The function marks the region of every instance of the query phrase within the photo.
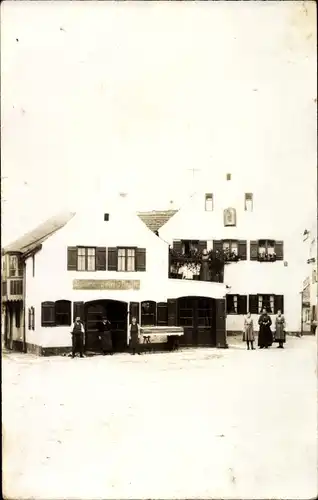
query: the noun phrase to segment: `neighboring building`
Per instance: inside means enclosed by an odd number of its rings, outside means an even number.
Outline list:
[[[315,333],[317,325],[318,315],[318,276],[317,253],[317,224],[314,224],[310,230],[311,231],[305,230],[304,235],[304,240],[307,252],[307,258],[308,274],[306,279],[303,284],[303,290],[302,294],[303,300],[303,332],[310,331],[311,333]]]
[[[7,348],[42,354],[69,352],[71,344],[71,326],[76,316],[80,316],[86,324],[86,350],[99,351],[96,323],[101,316],[107,314],[113,326],[114,331],[113,342],[115,351],[126,351],[128,342],[128,327],[130,318],[135,314],[142,326],[179,326],[179,313],[187,315],[186,306],[180,311],[180,299],[186,302],[189,297],[194,297],[197,305],[196,311],[201,327],[199,337],[193,338],[191,345],[203,345],[226,347],[225,320],[224,312],[226,287],[220,283],[185,282],[169,279],[169,257],[168,244],[149,230],[137,215],[131,212],[127,200],[117,199],[106,208],[102,204],[96,203],[81,212],[64,214],[53,218],[5,248],[2,256],[3,266],[2,297],[5,310],[4,321],[4,342]]]
[[[275,207],[265,185],[262,191],[254,192],[250,185],[248,189],[231,178],[231,173],[213,182],[213,189],[207,187],[205,192],[197,192],[190,198],[188,204],[181,208],[159,231],[159,235],[171,245],[173,254],[188,256],[196,252],[200,253],[205,249],[217,253],[228,252],[228,262],[221,273],[217,273],[210,279],[224,282],[227,287],[226,314],[226,326],[228,333],[242,333],[244,316],[249,309],[254,318],[258,330],[258,316],[265,306],[271,315],[276,314],[279,309],[283,311],[287,322],[287,331],[295,334],[301,332],[301,301],[300,292],[302,285],[302,271],[299,266],[301,249],[283,215]],[[188,279],[202,279],[199,269],[176,269],[171,265],[172,276]],[[191,310],[192,306],[188,304],[188,314],[194,322],[195,313]],[[181,272],[181,276],[176,275]]]

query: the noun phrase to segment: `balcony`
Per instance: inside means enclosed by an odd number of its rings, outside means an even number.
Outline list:
[[[276,253],[269,253],[259,252],[258,255],[258,261],[261,262],[274,262],[277,260],[276,255]]]
[[[10,301],[23,300],[23,279],[19,278],[10,278],[5,281],[2,282],[2,300],[5,301]]]
[[[169,249],[169,278],[176,279],[181,279],[203,281],[219,283],[224,283],[224,265],[230,262],[239,260],[237,255],[233,255],[223,251],[222,252],[210,250],[209,252],[205,251],[193,250],[185,254],[177,252],[173,249]]]

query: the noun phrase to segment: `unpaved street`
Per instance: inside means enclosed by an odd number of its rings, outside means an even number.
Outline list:
[[[105,357],[100,356],[74,360],[65,357],[43,358],[13,353],[3,355],[3,429],[4,461],[3,465],[4,495],[8,498],[58,499],[63,498],[205,498],[313,498],[317,493],[317,403],[316,339],[312,337],[288,338],[286,350],[277,349],[249,351],[235,339],[230,339],[230,350],[194,349],[162,354],[158,353],[132,357],[127,354]]]

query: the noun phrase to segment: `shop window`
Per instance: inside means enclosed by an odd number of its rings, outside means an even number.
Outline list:
[[[156,302],[150,301],[146,301],[141,303],[141,326],[155,326],[156,324]]]
[[[71,302],[67,300],[60,300],[55,302],[55,325],[58,326],[70,326],[71,324]]]

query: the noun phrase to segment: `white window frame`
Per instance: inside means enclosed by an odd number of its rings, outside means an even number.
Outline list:
[[[94,247],[77,247],[77,271],[95,271],[96,269],[96,248]]]
[[[120,247],[118,248],[117,259],[117,270],[120,272],[135,272],[136,270],[136,249],[134,248],[124,247]]]

